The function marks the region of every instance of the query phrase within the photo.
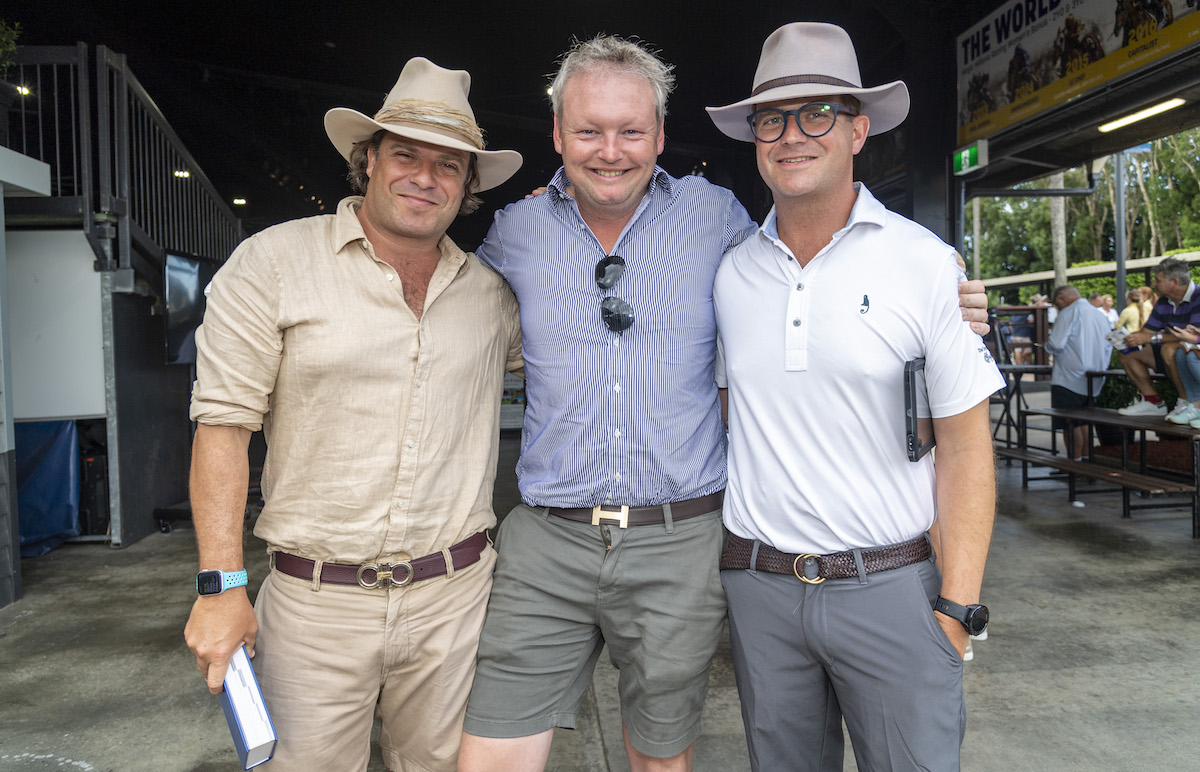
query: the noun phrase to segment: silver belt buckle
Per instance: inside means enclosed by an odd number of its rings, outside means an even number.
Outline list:
[[[592,508],[592,525],[600,525],[602,520],[610,520],[615,521],[618,527],[624,529],[628,527],[628,521],[629,505],[597,505]]]
[[[406,561],[402,561],[392,564],[380,564],[370,563],[361,565],[356,572],[356,578],[359,585],[367,589],[375,589],[387,584],[402,587],[412,583],[414,576],[414,572],[410,563]],[[375,571],[375,580],[369,584],[364,581],[364,572],[370,570]],[[398,581],[394,575],[398,569],[404,569],[406,573],[404,579]]]

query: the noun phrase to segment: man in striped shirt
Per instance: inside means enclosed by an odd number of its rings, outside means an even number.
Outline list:
[[[664,113],[674,79],[670,67],[639,45],[609,35],[578,43],[565,57],[552,85],[555,147],[564,161],[543,195],[515,203],[499,214],[477,256],[506,277],[520,301],[527,402],[518,479],[523,502],[503,522],[498,539],[499,559],[466,720],[459,770],[542,770],[555,727],[571,728],[603,645],[620,671],[619,689],[627,752],[633,770],[690,769],[711,662],[727,610],[716,567],[722,545],[721,509],[726,480],[724,428],[713,374],[717,342],[711,290],[722,254],[754,232],[756,226],[731,192],[696,177],[674,178],[655,163],[664,146]]]
[[[1126,337],[1120,362],[1139,392],[1141,398],[1117,412],[1127,415],[1156,415],[1171,420],[1190,412],[1176,358],[1180,343],[1170,329],[1200,323],[1200,293],[1195,292],[1197,285],[1191,279],[1188,263],[1177,258],[1166,258],[1155,267],[1155,286],[1160,295],[1142,329]],[[1150,377],[1150,369],[1166,374],[1174,385],[1179,396],[1176,403],[1169,412],[1154,387]]]

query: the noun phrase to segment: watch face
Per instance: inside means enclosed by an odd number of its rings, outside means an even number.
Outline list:
[[[219,571],[202,571],[197,576],[197,591],[199,595],[211,595],[220,594],[223,588],[223,584],[221,575]]]
[[[965,622],[968,630],[971,635],[978,635],[986,629],[989,621],[989,612],[986,606],[980,605],[968,607],[966,621]]]

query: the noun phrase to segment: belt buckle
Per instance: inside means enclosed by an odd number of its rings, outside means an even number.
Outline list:
[[[802,554],[796,556],[793,562],[793,571],[797,578],[806,583],[816,585],[824,582],[827,579],[823,577],[818,577],[814,579],[810,579],[800,571],[800,564],[802,560],[807,560],[808,558],[819,559],[820,556],[815,554]]]
[[[592,525],[600,525],[602,520],[615,520],[619,528],[624,529],[628,527],[628,521],[629,505],[621,505],[618,510],[615,505],[597,505],[592,508]],[[606,510],[606,506],[611,507]]]
[[[392,586],[402,587],[412,583],[414,576],[412,565],[407,560],[390,564],[380,564],[370,563],[361,565],[356,572],[356,580],[360,586],[367,589],[376,589],[388,583]],[[373,582],[368,584],[364,579],[364,573],[372,569],[375,573],[375,578]],[[397,581],[394,575],[397,568],[402,568],[406,571],[404,580]]]

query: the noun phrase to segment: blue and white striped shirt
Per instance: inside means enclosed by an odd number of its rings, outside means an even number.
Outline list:
[[[725,437],[714,378],[716,328],[712,300],[714,278],[723,253],[757,229],[733,194],[698,177],[673,178],[657,166],[648,191],[612,250],[627,262],[623,276],[605,293],[595,284],[595,266],[606,254],[564,189],[569,183],[561,167],[543,195],[516,202],[497,213],[486,240],[475,254],[505,277],[519,300],[526,378],[526,404],[521,455],[516,468],[522,499],[532,506],[588,507],[603,503],[647,506],[689,499],[722,490],[726,482]],[[635,324],[619,335],[602,324],[599,307],[605,294],[620,296],[634,308]]]

